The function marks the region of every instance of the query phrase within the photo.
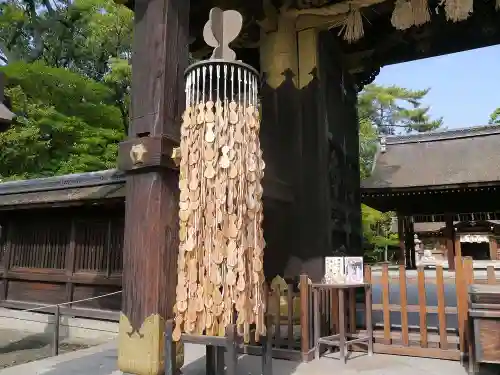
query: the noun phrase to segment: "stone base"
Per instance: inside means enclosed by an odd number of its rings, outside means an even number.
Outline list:
[[[137,375],[160,375],[164,373],[164,342],[165,320],[157,314],[151,316],[145,319],[139,331],[130,334],[133,330],[128,318],[123,314],[120,315],[118,342],[118,367],[122,372]],[[184,363],[184,345],[176,345],[176,363],[177,369],[180,370]]]

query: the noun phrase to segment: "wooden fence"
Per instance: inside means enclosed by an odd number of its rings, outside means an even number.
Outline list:
[[[365,280],[371,283],[373,295],[372,306],[373,313],[372,318],[374,333],[374,352],[379,353],[454,360],[459,360],[464,353],[468,353],[470,344],[467,320],[468,303],[467,298],[468,285],[475,283],[500,283],[493,267],[489,266],[486,270],[474,272],[471,259],[456,259],[456,272],[450,272],[439,266],[435,269],[408,271],[402,265],[396,270],[392,270],[386,265],[377,270],[369,266],[365,266]],[[302,275],[299,283],[286,282],[280,278],[273,280],[269,297],[269,312],[274,316],[273,357],[303,361],[313,360],[314,349],[313,294],[309,279],[306,275]],[[320,336],[338,333],[338,297],[335,291],[320,290],[318,294],[321,320]],[[366,327],[364,296],[352,290],[348,294],[345,315],[346,332],[363,335]],[[255,342],[242,348],[245,352],[258,354],[258,347]],[[354,348],[358,350],[364,350],[363,346]]]

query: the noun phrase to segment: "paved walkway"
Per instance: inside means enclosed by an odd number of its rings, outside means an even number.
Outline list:
[[[369,357],[363,354],[356,354],[343,366],[339,361],[331,357],[324,357],[320,360],[307,364],[300,364],[288,361],[274,360],[273,365],[274,375],[327,375],[331,374],[354,375],[466,375],[466,372],[458,362],[445,361],[417,358],[380,355]],[[38,361],[9,368],[0,371],[0,375],[121,375],[122,373],[116,369],[116,362],[117,358],[115,341],[107,344]],[[204,362],[202,346],[186,345],[186,365],[183,369],[183,375],[204,375]],[[238,371],[241,375],[256,375],[261,374],[259,357],[241,356]],[[484,371],[484,375],[499,374],[498,368]]]
[[[51,329],[47,332],[33,333],[22,331],[4,329],[0,328],[0,369],[50,357],[52,352],[51,345],[53,339]],[[71,351],[80,350],[92,345],[83,345],[66,341],[62,336],[59,348],[59,353],[65,353]]]

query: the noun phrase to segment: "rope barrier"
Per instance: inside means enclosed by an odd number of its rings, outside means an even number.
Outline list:
[[[55,319],[55,323],[53,333],[53,337],[51,345],[52,349],[52,356],[57,356],[59,353],[59,346],[60,336],[59,332],[60,326],[60,307],[66,305],[75,304],[88,301],[106,297],[122,293],[122,290],[114,292],[108,293],[103,295],[91,297],[75,301],[73,301],[57,304],[48,305],[40,306],[33,308],[21,310],[18,312],[35,312],[40,311],[51,308],[56,308],[54,315]],[[23,318],[14,317],[14,319],[21,320],[28,320]]]
[[[59,304],[47,305],[41,306],[34,308],[23,310],[18,311],[20,312],[33,312],[42,310],[59,306],[63,306],[72,304],[76,304],[82,302],[84,302],[101,298],[122,293],[122,290],[119,291],[110,293],[102,295],[79,300],[75,301],[72,301]]]

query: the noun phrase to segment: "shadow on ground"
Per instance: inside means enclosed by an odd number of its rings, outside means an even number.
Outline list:
[[[262,370],[260,357],[245,355],[241,355],[238,360],[237,375],[258,375],[262,374]],[[294,374],[299,364],[298,362],[286,361],[279,361],[273,360],[273,375],[290,375]],[[186,365],[182,369],[182,375],[206,375],[205,364],[205,357],[202,357]],[[228,359],[226,356],[226,362]]]
[[[82,368],[85,368],[85,374],[94,375],[100,375],[121,374],[121,372],[116,372],[117,366],[117,353],[116,349],[107,349],[98,354],[100,360],[92,360],[92,355],[86,356],[55,364],[50,368],[43,370],[43,375],[55,375],[82,374]],[[260,357],[245,355],[239,357],[237,375],[258,375],[262,374]],[[182,375],[205,375],[205,356],[202,355],[193,360],[193,355],[190,355],[191,359],[182,369]],[[288,361],[277,361],[273,360],[273,375],[293,375],[299,363]],[[198,349],[195,355],[199,354]]]
[[[331,374],[354,375],[468,375],[466,371],[459,362],[422,358],[382,355],[367,356],[363,353],[353,353],[345,364],[338,359],[337,353],[326,354],[319,359],[306,364],[279,360],[273,360],[273,375],[326,375]],[[35,375],[39,374],[52,375],[123,375],[117,368],[117,358],[116,341],[104,345],[79,352],[70,353],[66,355],[20,366],[0,371],[1,375]],[[188,344],[186,348],[186,365],[182,368],[183,375],[200,375],[205,374],[205,359],[203,347]],[[258,375],[262,374],[260,357],[242,355],[239,359],[237,375]],[[481,372],[476,375],[500,375],[499,366],[482,366]]]
[[[44,332],[36,333],[31,333],[14,330],[0,329],[0,369],[9,367],[49,357],[52,355],[53,330],[54,328],[53,324],[49,324],[45,327]],[[67,333],[62,329],[59,336],[60,340],[59,351],[61,353],[78,350],[88,347],[88,345],[74,344],[63,341],[67,338]],[[60,321],[64,325],[64,316]]]

